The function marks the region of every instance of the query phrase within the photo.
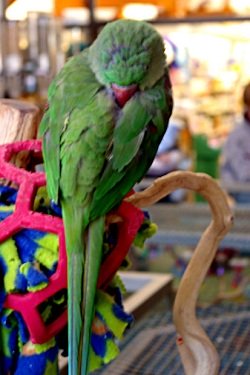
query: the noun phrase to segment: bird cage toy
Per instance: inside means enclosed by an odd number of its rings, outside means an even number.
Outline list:
[[[30,373],[35,375],[58,374],[58,353],[61,348],[67,355],[67,258],[65,248],[64,228],[60,208],[48,200],[46,193],[46,180],[44,172],[33,172],[18,168],[11,162],[11,158],[19,152],[28,151],[37,154],[41,151],[41,141],[35,140],[3,145],[0,149],[0,176],[6,184],[0,185],[0,252],[1,280],[0,321],[0,361],[1,375],[13,374],[17,375]],[[132,316],[123,311],[121,293],[125,290],[121,280],[115,272],[126,263],[126,255],[143,222],[148,234],[149,222],[142,211],[128,202],[123,202],[112,214],[123,220],[112,224],[105,234],[105,251],[97,286],[96,311],[92,329],[91,352],[91,369],[99,367],[113,359],[119,352],[116,339],[121,338],[126,328],[132,322]]]

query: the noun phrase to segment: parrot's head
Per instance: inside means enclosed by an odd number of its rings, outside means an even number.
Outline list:
[[[164,73],[166,62],[166,57],[164,51],[164,46],[162,38],[159,34],[150,24],[141,21],[127,20],[117,20],[106,25],[91,46],[89,56],[91,66],[98,80],[107,87],[111,87],[118,101],[122,106],[138,89],[143,90],[152,87]]]

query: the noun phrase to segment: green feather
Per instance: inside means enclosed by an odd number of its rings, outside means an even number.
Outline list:
[[[83,314],[84,323],[81,335],[82,340],[78,350],[79,356],[79,365],[80,367],[78,373],[83,374],[87,373],[89,362],[89,352],[91,331],[91,327],[94,315],[95,298],[97,282],[101,263],[102,259],[104,224],[105,224],[105,217],[100,217],[90,224],[88,232],[88,238],[86,256],[86,261],[84,273],[84,293],[83,306],[84,316]]]
[[[116,148],[117,144],[121,143],[125,144],[133,139],[141,133],[146,127],[152,117],[148,111],[146,106],[141,101],[142,96],[143,98],[143,93],[135,95],[126,103],[118,120],[117,125],[114,131],[114,149],[113,153],[116,154]]]
[[[113,168],[119,173],[123,171],[126,165],[128,165],[135,156],[136,156],[140,149],[144,136],[145,130],[144,130],[137,136],[125,144],[123,143],[118,143],[114,151]]]
[[[87,106],[102,86],[96,79],[88,63],[88,54],[85,52],[67,61],[64,67],[54,80],[50,86],[48,94],[49,104],[49,108],[43,118],[39,128],[39,136],[43,136],[43,153],[45,156],[44,160],[48,187],[48,192],[51,198],[57,202],[59,197],[60,169],[61,162],[60,159],[60,148],[61,136],[65,130],[69,121],[69,116],[74,108],[81,108]],[[86,85],[88,88],[86,91]]]
[[[69,351],[69,374],[78,374],[77,370],[78,366],[78,349],[80,342],[80,334],[83,321],[82,303],[83,285],[83,271],[85,266],[85,255],[84,244],[82,240],[83,236],[82,221],[83,223],[83,211],[80,207],[76,207],[70,202],[66,202],[62,202],[63,215],[65,230],[67,252],[68,274],[68,329]],[[75,224],[72,226],[72,221]]]

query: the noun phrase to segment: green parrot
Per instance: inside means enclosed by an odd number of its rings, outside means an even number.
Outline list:
[[[68,264],[68,324],[69,346],[69,375],[87,374],[91,328],[94,313],[95,293],[102,256],[103,235],[105,228],[105,216],[118,205],[135,184],[144,177],[154,158],[161,140],[167,128],[173,105],[171,85],[168,73],[162,38],[152,26],[145,22],[129,20],[117,20],[106,25],[91,46],[69,60],[51,83],[48,92],[48,107],[40,124],[40,135],[43,139],[43,152],[48,192],[50,198],[61,205],[65,229]]]

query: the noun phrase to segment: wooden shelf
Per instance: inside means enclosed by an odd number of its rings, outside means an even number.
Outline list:
[[[154,304],[162,298],[166,297],[171,295],[171,284],[173,279],[172,275],[167,273],[165,274],[145,272],[130,271],[126,272],[119,272],[122,280],[123,281],[128,293],[130,293],[129,297],[125,297],[124,304],[124,310],[129,313],[133,314],[136,320],[143,316]]]
[[[190,24],[197,23],[207,23],[228,22],[237,22],[250,21],[250,15],[245,16],[233,15],[205,15],[203,16],[195,16],[181,17],[175,18],[177,17],[160,17],[157,19],[153,21],[150,22],[153,24],[175,24],[192,23]]]
[[[150,21],[151,24],[159,25],[162,24],[166,25],[169,24],[194,24],[207,23],[230,22],[235,22],[235,23],[239,22],[250,21],[250,15],[243,16],[235,15],[205,15],[203,16],[199,16],[177,17],[160,17],[157,19]],[[92,20],[92,24],[90,21],[88,24],[74,23],[69,23],[64,25],[64,27],[69,29],[74,27],[87,28],[94,24],[96,28],[97,27],[102,27],[107,23],[104,21],[98,21]]]

